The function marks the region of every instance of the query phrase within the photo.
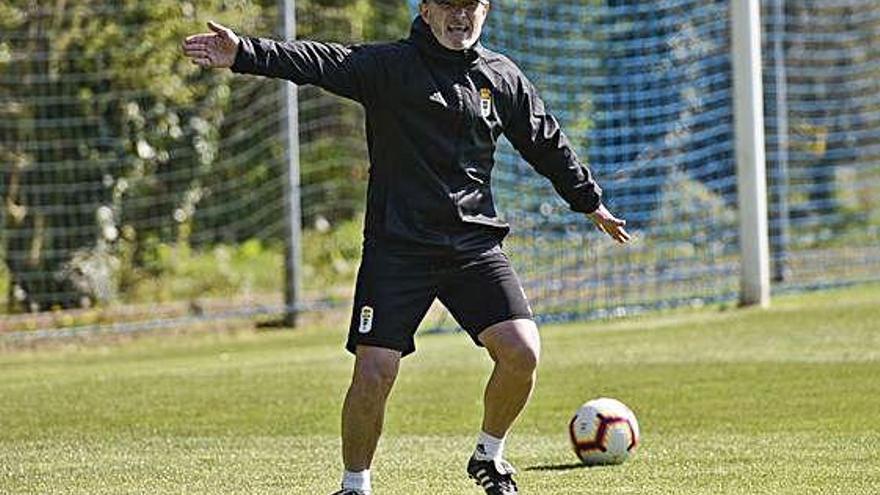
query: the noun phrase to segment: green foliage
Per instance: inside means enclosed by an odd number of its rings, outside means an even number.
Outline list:
[[[4,296],[9,293],[10,287],[10,277],[7,269],[4,264],[0,264],[0,297]],[[4,312],[0,308],[0,315]]]
[[[266,205],[276,205],[280,215],[283,193],[283,150],[276,103],[269,110],[272,118],[226,119],[232,110],[239,111],[277,91],[277,83],[251,78],[233,78],[228,71],[204,71],[183,58],[178,45],[186,35],[206,30],[204,22],[211,18],[247,35],[277,36],[277,1],[215,0],[196,2],[125,0],[119,3],[96,0],[59,4],[14,0],[0,3],[0,28],[16,35],[0,40],[0,77],[22,84],[0,83],[0,118],[12,119],[19,125],[0,128],[0,161],[9,165],[0,170],[0,194],[3,198],[4,260],[21,297],[14,301],[17,310],[40,310],[94,303],[225,293],[248,284],[228,274],[209,275],[211,253],[248,239],[278,240],[279,228],[264,223]],[[356,217],[362,211],[366,158],[360,109],[323,95],[331,108],[318,104],[316,112],[338,114],[341,124],[303,133],[303,187],[339,185],[305,200],[330,207],[307,211],[307,223],[321,216],[335,222]],[[401,37],[409,23],[406,3],[383,0],[348,2],[308,0],[297,2],[301,36],[350,42]],[[163,258],[157,246],[172,246],[181,257],[172,263]],[[63,120],[80,123],[74,127],[39,125]],[[156,278],[153,288],[145,288],[144,273]],[[302,118],[311,118],[307,107]]]
[[[301,122],[324,122],[319,126],[303,126],[300,131],[301,181],[303,187],[304,217],[305,223],[312,223],[321,216],[334,222],[355,218],[363,212],[368,164],[362,107],[353,102],[339,98],[316,88],[307,86],[299,88],[301,105],[299,109]],[[406,2],[395,0],[302,0],[296,2],[299,38],[331,41],[348,44],[394,40],[408,36],[410,17]]]
[[[195,251],[186,243],[170,244],[154,243],[145,250],[143,264],[126,274],[125,298],[127,302],[154,301],[158,302],[191,301],[203,298],[243,295],[277,294],[280,290],[282,281],[283,253],[279,247],[268,247],[258,240],[253,239],[237,245],[226,245],[218,244],[205,251]]]
[[[199,250],[184,242],[176,243],[146,242],[142,248],[141,261],[136,264],[125,262],[125,254],[121,254],[122,265],[108,275],[102,265],[120,262],[117,258],[108,259],[100,249],[84,250],[74,255],[74,266],[79,268],[76,280],[92,292],[119,289],[119,293],[103,300],[132,303],[193,301],[205,298],[243,296],[274,296],[283,292],[284,251],[281,242],[264,242],[257,239],[251,239],[238,244],[216,244]],[[362,220],[349,220],[333,225],[323,218],[316,222],[316,228],[304,230],[303,239],[303,283],[306,290],[324,297],[333,298],[336,293],[343,293],[351,288],[360,258],[362,239]],[[108,279],[113,282],[110,288],[91,288],[90,284],[99,284]],[[0,287],[9,280],[0,271]]]
[[[145,250],[142,263],[121,275],[125,278],[124,300],[128,302],[156,301],[161,302],[183,301],[214,297],[250,295],[277,295],[283,291],[284,250],[280,242],[265,243],[255,238],[239,244],[232,245],[216,244],[205,250],[195,250],[185,243],[170,244],[160,243],[150,244]],[[305,289],[322,297],[333,298],[336,291],[348,291],[352,285],[360,257],[362,238],[362,222],[358,220],[345,221],[332,227],[323,219],[317,223],[322,227],[303,231],[303,284]]]
[[[303,249],[304,270],[302,279],[304,287],[308,290],[322,291],[321,297],[332,297],[335,289],[348,289],[352,286],[359,263],[362,243],[362,219],[344,221],[334,226],[325,219],[319,218],[316,222],[316,228],[304,232]]]
[[[259,19],[260,8],[248,2],[213,1],[196,4],[167,0],[148,2],[130,0],[113,3],[90,1],[51,5],[21,0],[5,3],[3,8],[14,12],[5,21],[20,32],[3,46],[27,63],[0,65],[0,75],[20,77],[26,84],[6,85],[2,88],[21,124],[0,136],[0,157],[12,158],[13,168],[4,171],[5,220],[7,261],[29,309],[77,306],[83,297],[100,300],[102,295],[86,291],[64,274],[77,270],[74,253],[95,249],[119,262],[120,231],[130,232],[128,243],[153,236],[165,240],[181,234],[173,215],[198,202],[202,187],[198,176],[210,174],[216,157],[218,130],[229,102],[229,76],[223,72],[203,72],[182,58],[178,45],[185,36],[201,29],[203,20]],[[48,119],[82,121],[72,142],[67,127],[35,125]],[[50,209],[51,205],[77,205],[71,209]],[[96,258],[92,255],[82,255],[79,261]],[[24,146],[30,142],[42,143],[37,147]]]
[[[312,223],[321,218],[326,218],[333,222],[349,220],[364,211],[366,194],[368,170],[365,141],[362,136],[346,137],[338,135],[334,132],[325,132],[313,136],[309,143],[302,145],[300,152],[302,187],[302,196],[305,212],[304,219],[306,223]],[[341,116],[351,116],[355,122],[342,122],[340,126],[362,127],[360,111],[356,112],[348,105],[342,105],[339,109]]]
[[[406,37],[410,20],[408,2],[397,0],[298,0],[296,4],[298,21],[298,38],[319,39],[344,43],[388,41]]]

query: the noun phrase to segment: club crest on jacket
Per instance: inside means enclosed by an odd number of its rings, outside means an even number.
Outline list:
[[[491,90],[487,88],[482,88],[480,91],[480,106],[481,114],[483,118],[487,118],[491,115],[492,107],[492,97]]]

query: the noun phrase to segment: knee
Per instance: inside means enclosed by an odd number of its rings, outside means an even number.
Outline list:
[[[502,366],[507,371],[519,374],[530,375],[534,373],[538,365],[540,356],[540,340],[537,328],[532,320],[517,320],[502,323],[486,329],[480,337],[481,342],[485,345],[491,356],[496,362],[498,366]]]
[[[518,339],[501,346],[496,350],[496,361],[509,370],[524,375],[531,375],[536,371],[540,357],[540,351],[538,343],[525,340]]]
[[[394,356],[387,358],[372,356],[363,356],[359,355],[355,367],[354,375],[352,381],[352,389],[367,396],[374,397],[384,397],[389,393],[395,381],[399,366],[399,359]]]

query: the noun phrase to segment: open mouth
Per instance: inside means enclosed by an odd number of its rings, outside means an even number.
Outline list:
[[[448,25],[447,28],[447,33],[454,35],[466,35],[470,32],[470,27],[466,25]]]

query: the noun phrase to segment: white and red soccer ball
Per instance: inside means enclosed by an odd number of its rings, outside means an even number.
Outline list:
[[[587,466],[621,464],[633,454],[639,443],[639,425],[633,412],[620,401],[609,398],[598,398],[584,403],[577,411],[569,426],[569,432],[572,445],[579,459]]]

